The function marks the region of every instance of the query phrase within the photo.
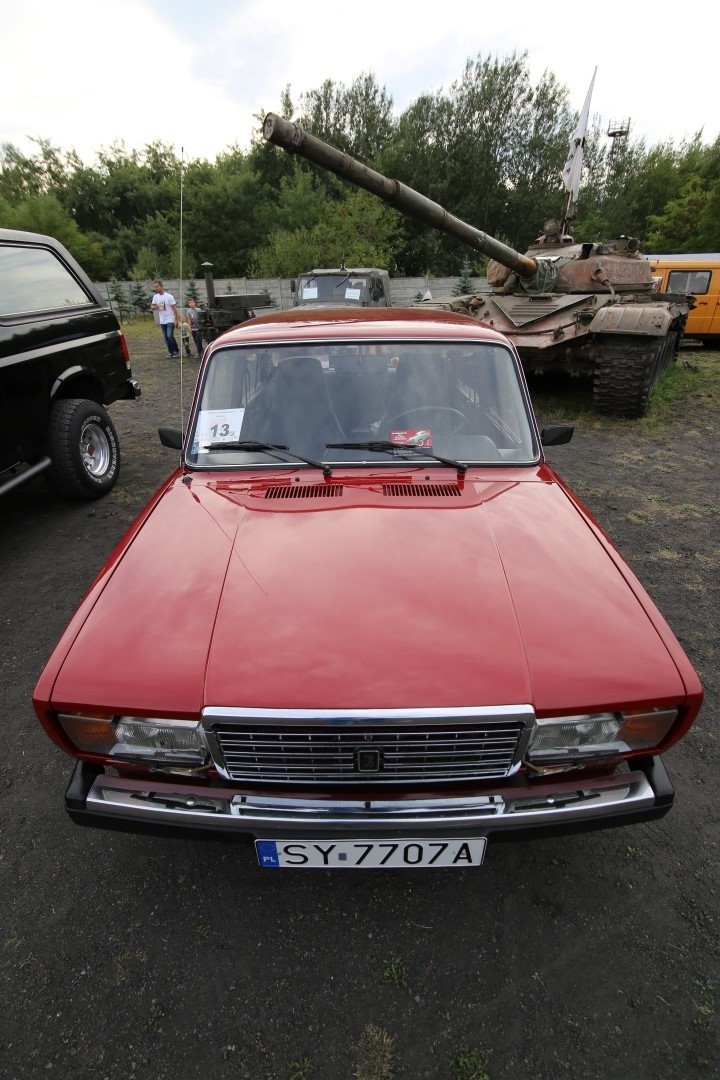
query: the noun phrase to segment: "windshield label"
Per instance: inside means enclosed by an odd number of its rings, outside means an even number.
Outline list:
[[[345,298],[359,301],[361,298],[361,289],[354,287],[348,287],[345,291]]]
[[[303,288],[303,299],[317,299],[318,293],[316,285],[305,285]]]
[[[432,445],[432,433],[430,429],[417,429],[413,430],[392,431],[390,434],[390,441],[399,446],[409,446],[430,448]]]
[[[238,441],[245,411],[244,408],[225,410],[203,410],[199,413],[195,436],[195,441],[201,452],[206,449],[207,444],[228,441]]]

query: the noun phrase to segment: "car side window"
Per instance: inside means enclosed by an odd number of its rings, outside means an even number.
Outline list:
[[[95,302],[68,269],[52,251],[46,248],[19,245],[0,245],[0,317],[64,308],[91,305]]]

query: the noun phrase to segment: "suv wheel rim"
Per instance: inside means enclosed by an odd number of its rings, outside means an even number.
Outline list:
[[[84,466],[88,473],[95,477],[104,475],[110,464],[111,458],[110,445],[105,432],[97,423],[91,422],[83,426],[80,439],[80,452]]]

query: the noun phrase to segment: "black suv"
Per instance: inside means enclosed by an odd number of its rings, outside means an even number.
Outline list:
[[[140,395],[140,387],[132,375],[126,340],[112,310],[68,251],[52,237],[0,228],[0,495],[44,471],[61,494],[75,499],[95,499],[112,489],[119,474],[120,457],[117,433],[103,405]]]

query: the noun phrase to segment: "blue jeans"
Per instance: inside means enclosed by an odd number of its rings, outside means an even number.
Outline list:
[[[203,349],[202,336],[201,331],[196,329],[192,329],[191,333],[194,341],[198,357],[202,357]]]
[[[179,349],[174,336],[174,323],[160,323],[168,353],[173,357],[179,356]]]

